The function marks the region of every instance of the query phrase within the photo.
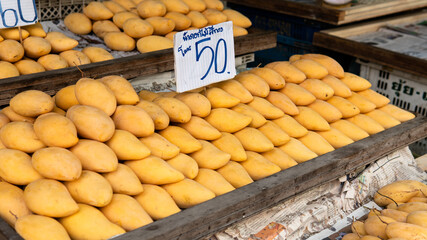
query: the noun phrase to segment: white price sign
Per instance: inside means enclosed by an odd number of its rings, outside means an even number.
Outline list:
[[[214,83],[233,78],[236,75],[235,62],[233,28],[232,22],[230,21],[210,26],[200,29],[186,31],[175,33],[174,39],[175,79],[176,77],[177,92],[182,92],[194,89]]]
[[[38,21],[38,17],[36,7],[35,0],[0,0],[0,28],[8,28],[27,25],[33,24]]]

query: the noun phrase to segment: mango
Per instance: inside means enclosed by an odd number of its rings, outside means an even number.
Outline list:
[[[376,105],[376,108],[379,108],[387,105],[391,101],[388,98],[379,93],[378,93],[371,89],[367,89],[362,91],[357,92],[359,95],[364,97],[368,100]]]
[[[240,130],[249,125],[252,119],[252,118],[248,116],[234,111],[229,109],[223,108],[217,108],[212,110],[210,114],[204,119],[208,122],[213,126],[220,131],[224,132],[228,132],[232,133]]]
[[[39,179],[29,184],[25,187],[24,194],[24,199],[27,206],[31,211],[37,214],[46,216],[51,217],[63,217],[68,216],[77,212],[79,208],[77,204],[73,199],[65,186],[60,182],[55,180],[49,179]]]
[[[251,107],[245,104],[241,103],[239,103],[239,104],[232,108],[232,110],[237,112],[248,116],[252,118],[252,120],[250,124],[248,125],[251,127],[257,128],[260,127],[266,123],[268,121],[264,118],[265,117]]]
[[[124,7],[127,11],[131,12],[136,9],[136,4],[131,0],[112,0],[115,2],[119,4]]]
[[[21,151],[12,149],[0,149],[0,177],[10,183],[17,185],[26,185],[36,180],[43,178],[34,168],[31,162],[31,157],[27,154]]]
[[[131,105],[135,104],[139,102],[139,98],[136,92],[130,82],[126,79],[122,77],[115,75],[109,75],[111,76],[106,76],[98,80],[100,81],[106,85],[113,93],[116,99],[117,103],[117,104],[126,105]]]
[[[24,55],[24,48],[18,41],[14,40],[7,39],[1,42],[0,43],[0,60],[7,61],[12,63],[21,60]]]
[[[212,108],[230,108],[235,106],[240,103],[240,99],[236,97],[233,96],[220,88],[216,87],[213,87],[206,90],[204,95],[207,97],[211,104]]]
[[[334,95],[334,90],[329,85],[322,81],[318,79],[307,79],[301,83],[300,86],[304,88],[310,92],[318,99],[322,100],[326,100],[330,98]]]
[[[84,204],[78,204],[79,211],[72,215],[59,219],[59,221],[65,228],[72,239],[108,239],[114,236],[125,233],[125,230],[119,226],[111,222],[103,215],[101,211],[94,207]]]
[[[248,158],[246,161],[240,162],[240,163],[245,169],[248,173],[252,179],[257,180],[264,178],[280,171],[281,171],[281,168],[268,160],[261,155],[255,152],[250,151],[246,151]]]
[[[293,115],[297,115],[299,112],[299,110],[291,99],[283,93],[274,91],[270,91],[269,95],[265,98],[273,105],[281,110],[286,114]]]
[[[210,190],[215,193],[216,196],[222,195],[235,189],[221,174],[213,170],[204,168],[200,168],[197,176],[194,180]]]
[[[161,130],[166,128],[169,124],[169,117],[167,114],[161,107],[154,103],[149,101],[143,100],[142,100],[135,106],[142,108],[144,111],[148,113],[153,121],[156,130]]]
[[[200,12],[202,11],[196,11],[192,10],[186,15],[191,21],[191,27],[199,28],[203,28],[203,27],[207,26],[208,22],[208,21],[205,16]]]
[[[50,112],[53,109],[54,103],[50,96],[43,92],[38,90],[28,90],[15,95],[10,101],[10,106],[13,111],[20,115],[27,117],[35,117],[44,113]]]
[[[150,150],[152,155],[155,156],[159,157],[166,160],[170,159],[178,155],[180,151],[180,148],[170,142],[165,138],[161,135],[157,133],[154,133],[148,137],[140,138],[140,141],[146,145]]]
[[[361,113],[366,113],[370,112],[376,108],[376,105],[364,97],[354,92],[353,92],[351,96],[347,98],[346,99],[355,105],[359,108]]]
[[[365,114],[366,116],[370,117],[377,122],[386,129],[393,127],[400,124],[400,121],[399,121],[387,113],[380,110],[374,110]]]
[[[68,110],[71,107],[75,105],[79,104],[79,103],[75,95],[75,85],[70,85],[66,87],[65,87],[58,91],[55,95],[55,105],[64,110]]]
[[[409,203],[404,203],[399,205],[397,208],[397,210],[405,212],[410,213],[417,211],[427,211],[427,203],[421,202],[407,202]]]
[[[200,168],[218,169],[219,168],[225,165],[230,160],[231,156],[230,154],[222,151],[216,147],[216,146],[209,142],[204,140],[199,141],[202,147],[201,149],[195,152],[194,152],[190,155],[197,163]]]
[[[223,3],[219,0],[203,0],[205,3],[207,8],[210,8],[215,9],[221,11],[225,8],[224,7]]]
[[[331,75],[328,75],[322,79],[322,81],[330,86],[334,91],[334,95],[337,96],[344,98],[350,97],[352,94],[352,92],[350,88],[343,82],[339,79]]]
[[[193,180],[189,179],[185,179],[175,183],[164,185],[163,188],[169,193],[180,208],[188,208],[206,201],[211,199],[215,197],[215,193],[205,187],[199,183]]]
[[[79,35],[84,35],[89,34],[92,30],[92,23],[89,17],[88,18],[85,14],[79,13],[69,13],[64,19],[64,23],[67,28],[72,32]],[[97,14],[101,15],[101,13],[99,12],[92,13],[94,12],[90,13],[91,16],[94,17],[93,15]],[[105,6],[101,9],[105,11]],[[89,5],[91,5],[90,3],[88,6],[90,9]],[[94,5],[92,4],[91,8]],[[110,19],[113,16],[111,15]],[[102,20],[100,19],[95,19],[98,20]],[[88,9],[85,10],[88,11]]]
[[[190,121],[191,117],[191,111],[189,107],[186,104],[175,98],[169,97],[161,97],[154,99],[153,102],[160,106],[168,115],[170,119],[170,121],[174,122],[183,123]]]
[[[66,60],[62,57],[58,55],[54,54],[48,54],[41,57],[37,60],[37,63],[41,64],[46,70],[55,70],[69,67],[69,66]]]
[[[117,107],[116,111],[112,117],[113,120],[117,129],[126,130],[138,137],[143,137],[151,135],[154,131],[154,125],[153,121],[149,115],[143,109],[136,106],[130,105],[121,105]]]
[[[20,41],[21,37],[23,39],[25,39],[30,35],[28,31],[24,29],[21,28],[21,31],[19,31],[18,27],[13,27],[15,28],[8,28],[0,29],[0,35],[1,35],[3,39],[8,40],[8,39],[13,40]]]
[[[17,67],[12,64],[12,63],[4,61],[0,61],[0,79],[4,78],[15,77],[20,75],[20,73]]]
[[[107,47],[108,47],[113,50],[118,51],[132,51],[135,47],[136,43],[134,39],[132,37],[128,36],[128,34],[120,32],[109,32],[104,35],[104,41]]]
[[[305,54],[301,56],[301,59],[309,59],[314,61],[320,64],[328,70],[328,74],[338,78],[343,78],[344,76],[344,71],[342,67],[337,61],[330,57],[322,54]]]
[[[15,121],[20,121],[32,123],[36,120],[35,119],[31,117],[28,117],[22,116],[13,111],[9,105],[1,110],[1,114],[2,113],[8,117],[12,122]]]
[[[390,199],[392,199],[396,202],[406,202],[418,194],[417,188],[408,184],[403,181],[397,181],[380,188],[374,196],[374,202],[380,206],[385,206],[391,203],[395,203]]]
[[[291,64],[300,70],[305,74],[307,78],[316,79],[321,79],[328,75],[328,70],[323,66],[314,60],[301,58],[302,59],[292,62]]]
[[[247,157],[244,149],[239,139],[232,134],[226,132],[222,132],[221,135],[223,136],[211,142],[214,145],[220,150],[227,153],[231,155],[230,159],[234,161],[243,161],[247,159]]]
[[[409,200],[407,201],[410,202],[423,202],[427,203],[427,198],[425,197],[413,197]]]
[[[367,234],[373,236],[377,236],[382,239],[387,239],[386,228],[389,223],[396,222],[394,219],[388,217],[382,216],[369,216],[365,221],[364,227]]]
[[[321,155],[325,154],[334,150],[334,147],[326,140],[320,135],[319,134],[315,132],[309,131],[308,134],[298,139],[300,141],[311,150],[317,154],[317,155]]]
[[[414,224],[420,226],[424,228],[427,228],[427,211],[413,211],[415,212],[411,212],[408,216],[407,214],[406,222],[409,223]]]
[[[2,143],[8,148],[13,149],[20,150],[27,153],[32,153],[46,146],[43,142],[39,140],[34,130],[32,123],[24,122],[10,122],[2,127],[0,130],[0,138]]]
[[[79,135],[85,138],[96,140],[102,142],[109,140],[113,136],[115,128],[113,120],[103,111],[95,107],[83,105],[75,105],[68,109],[66,116],[68,118],[73,122],[77,129]]]
[[[155,16],[157,17],[150,17],[146,19],[145,19],[149,24],[153,26],[153,34],[158,35],[165,35],[168,33],[172,32],[175,28],[175,22],[171,19],[163,17],[159,17]]]
[[[427,239],[427,229],[420,226],[414,224],[397,222],[392,222],[394,223],[390,223],[386,228],[386,231],[387,237],[392,238],[414,239]]]
[[[341,78],[341,81],[347,85],[352,91],[356,92],[365,90],[370,88],[371,87],[371,83],[367,80],[361,77],[351,73],[345,72],[343,78]]]
[[[43,38],[39,37],[34,37],[33,36],[26,38],[22,43],[22,45],[25,51],[25,55],[31,58],[38,58],[45,55],[49,54],[51,50],[51,46],[50,42]],[[3,44],[0,44],[0,49],[2,45]]]
[[[321,117],[322,116],[315,111],[310,108],[306,107],[298,107],[299,112],[300,113],[293,118],[297,121],[308,130],[321,131],[326,131],[330,129],[330,127],[327,121]]]
[[[211,125],[205,120],[199,117],[192,116],[189,122],[180,124],[178,125],[188,131],[192,136],[198,139],[207,140],[213,140],[217,139],[221,137],[221,133],[215,128]]]
[[[270,88],[271,89],[276,90],[280,89],[284,87],[286,83],[285,80],[279,73],[272,69],[268,68],[258,68],[258,67],[250,70],[249,72],[254,74],[260,77],[266,81]],[[229,10],[234,11],[230,9],[224,10],[224,12],[228,10]]]
[[[85,139],[80,139],[78,143],[70,149],[73,154],[77,156],[82,164],[83,169],[88,170],[99,172],[108,172],[115,171],[117,167],[118,163],[118,159],[113,150],[103,143],[97,141]]]
[[[190,11],[194,11],[201,12],[205,10],[207,6],[206,7],[206,3],[202,0],[181,0],[189,7]]]
[[[415,118],[415,115],[398,107],[391,104],[387,104],[387,105],[380,108],[378,109],[390,115],[396,119],[401,122],[404,122],[409,120]]]
[[[304,88],[296,84],[292,83],[287,83],[285,87],[280,90],[280,92],[286,95],[294,104],[302,106],[311,104],[312,103],[316,100],[316,97],[311,93]]]
[[[145,19],[151,17],[157,17],[155,16],[161,17],[165,15],[167,11],[165,4],[160,1],[154,0],[145,0],[143,1],[137,5],[137,9],[138,13],[141,17]]]
[[[382,210],[381,211],[381,215],[384,216],[389,217],[399,222],[407,222],[408,213],[406,212],[401,211],[394,209],[384,209]]]
[[[109,53],[109,52],[102,48],[98,47],[86,47],[81,51],[86,55],[87,55],[90,60],[92,63],[110,60],[115,58]]]
[[[264,67],[269,68],[270,68],[276,71],[284,78],[286,83],[295,83],[297,84],[302,82],[306,79],[306,75],[304,73],[289,62],[285,61],[281,62],[274,62],[274,64],[269,64]]]
[[[284,152],[297,162],[300,163],[307,161],[318,156],[318,155],[305,146],[303,143],[298,140],[294,138],[291,138],[289,142],[279,147]]]
[[[288,134],[290,137],[297,138],[305,136],[308,132],[308,130],[299,123],[292,117],[288,115],[284,115],[283,117],[273,120],[272,121]]]
[[[129,36],[133,38],[141,38],[147,36],[149,36],[153,34],[154,30],[153,26],[146,21],[143,20],[138,18],[130,18],[123,23],[123,29],[125,33]]]
[[[76,50],[68,50],[59,54],[60,56],[61,57],[66,60],[69,66],[77,66],[91,63],[91,62],[88,56],[81,52]]]
[[[138,94],[138,95],[141,100],[152,101],[156,98],[161,96],[157,93],[152,92],[147,90],[141,90]]]
[[[179,0],[161,0],[162,3],[166,6],[167,12],[176,12],[184,14],[188,13],[190,10],[189,6],[183,1]]]
[[[90,2],[87,6],[83,8],[83,11],[84,15],[85,15],[92,20],[106,20],[112,18],[114,14],[102,3],[100,2],[92,1],[94,2]]]
[[[332,123],[337,121],[341,119],[342,117],[342,113],[336,108],[332,105],[325,101],[317,99],[312,103],[308,106],[308,107],[316,112],[329,123]]]
[[[54,179],[62,181],[72,181],[77,179],[80,177],[82,170],[82,165],[80,161],[73,153],[68,150],[64,148],[58,147],[50,147],[37,150],[32,156],[32,164],[35,170],[43,176],[47,178]]]
[[[112,32],[120,32],[120,30],[112,21],[108,20],[102,20],[98,21],[95,21],[93,24],[93,31],[99,38],[103,39],[107,33]]]
[[[72,49],[78,45],[78,41],[72,38],[71,38],[60,32],[50,32],[46,35],[45,39],[50,42],[52,52],[55,53],[66,51]]]
[[[239,139],[239,140],[242,144],[245,150],[249,151],[260,152],[264,152],[272,150],[274,148],[274,144],[260,131],[254,128],[248,127],[245,128],[233,134]]]
[[[123,23],[129,19],[136,18],[138,19],[139,18],[138,14],[137,14],[133,12],[125,11],[123,12],[118,12],[114,14],[113,19],[114,24],[121,29],[123,29]]]
[[[184,175],[180,172],[172,167],[166,162],[160,158],[153,156],[149,156],[149,157],[139,160],[130,161],[126,161],[125,164],[133,170],[141,181],[143,183],[160,185],[165,184],[172,183],[180,181],[184,179]]]
[[[111,139],[106,142],[106,143],[114,152],[119,160],[136,160],[144,158],[150,155],[151,151],[136,137],[131,133],[127,131],[117,129]]]
[[[275,123],[271,121],[267,121],[264,125],[258,128],[259,131],[263,134],[272,142],[274,146],[278,146],[282,145],[286,143],[290,140],[289,135],[276,124]]]
[[[321,136],[327,141],[335,148],[340,148],[349,144],[353,143],[354,141],[338,130],[334,128],[330,128],[330,130],[324,131],[318,131],[317,133]]]
[[[175,126],[170,126],[165,129],[159,132],[161,135],[173,144],[179,147],[181,152],[186,153],[191,153],[200,150],[202,146],[201,145],[188,131],[183,128]]]
[[[116,170],[108,173],[104,173],[103,176],[110,184],[112,188],[114,193],[124,194],[129,195],[136,195],[142,193],[144,190],[140,181],[132,169],[124,164],[119,163]]]
[[[174,29],[175,31],[179,31],[184,30],[190,27],[192,22],[190,18],[183,14],[178,12],[169,12],[163,17],[173,20],[175,24],[175,28]]]
[[[144,209],[152,218],[156,220],[161,219],[181,211],[176,204],[170,195],[161,187],[155,185],[147,184],[143,184],[144,190],[145,191],[135,197],[135,199],[141,204]]]
[[[174,97],[181,101],[189,107],[193,116],[204,117],[208,116],[211,110],[211,104],[209,100],[206,97],[199,93],[195,93],[189,92],[187,93],[182,93],[178,94]]]
[[[258,97],[254,97],[253,101],[247,104],[250,108],[251,107],[261,114],[264,118],[269,119],[276,119],[281,117],[284,116],[284,112],[279,108],[274,105],[266,99],[264,98]]]
[[[114,1],[103,1],[102,3],[112,12],[115,14],[115,13],[127,11],[124,7]]]
[[[48,113],[42,115],[38,117],[34,123],[34,130],[38,138],[46,145],[52,147],[59,147],[68,148],[74,146],[78,141],[77,132],[76,128],[71,120],[59,114],[52,113]]]
[[[271,162],[275,164],[281,168],[281,170],[283,170],[299,164],[294,160],[287,154],[282,150],[280,148],[276,148],[275,146],[275,148],[269,151],[261,153],[262,156]]]
[[[30,36],[43,37],[47,36],[46,35],[46,33],[43,28],[43,27],[40,22],[37,22],[37,23],[30,25],[22,26],[22,28],[28,32]]]
[[[230,9],[226,9],[221,12],[226,15],[228,21],[232,21],[234,25],[245,28],[249,28],[252,24],[249,18],[248,18],[239,12],[235,10]]]
[[[351,225],[351,231],[354,233],[359,234],[357,235],[362,236],[367,235],[367,234],[364,227],[364,222],[360,221],[354,221]]]
[[[342,238],[342,240],[360,240],[360,238],[358,234],[354,233],[349,233],[345,234]]]
[[[4,126],[6,124],[10,122],[10,120],[5,114],[0,112],[0,128]]]
[[[233,78],[238,81],[254,96],[263,97],[267,97],[270,91],[270,88],[267,82],[263,79],[257,75],[252,73],[240,73]]]
[[[37,215],[28,215],[19,218],[16,223],[15,229],[19,235],[25,239],[32,239],[36,240],[51,239],[66,240],[70,240],[70,238],[64,227],[60,223],[54,219],[49,217]]]
[[[369,136],[369,134],[358,126],[347,120],[342,119],[330,124],[330,126],[338,130],[348,137],[354,141],[356,141],[360,140]]]
[[[193,179],[197,176],[199,169],[197,162],[191,157],[185,154],[180,153],[175,157],[167,161],[168,164],[174,168],[182,173],[186,178]]]
[[[234,37],[243,36],[248,34],[248,31],[244,28],[238,26],[234,26],[233,24],[233,35]]]
[[[238,188],[244,186],[253,182],[252,178],[250,176],[243,166],[236,162],[232,161],[230,161],[224,166],[218,169],[217,168],[217,172],[221,174],[228,182],[236,188]]]
[[[359,114],[355,116],[347,119],[349,121],[353,123],[367,132],[367,133],[371,135],[382,131],[385,130],[383,126],[381,125],[376,121],[370,117],[366,115],[363,114]]]
[[[332,105],[339,110],[342,114],[343,118],[349,118],[355,116],[360,113],[360,109],[355,105],[349,101],[341,97],[335,96],[327,100],[327,102]]]
[[[18,187],[6,182],[0,181],[0,217],[5,220],[8,224],[14,227],[17,220],[17,218],[21,218],[32,213],[27,207],[24,200],[24,195],[23,190]]]
[[[238,81],[233,79],[222,82],[221,82],[216,85],[231,95],[235,96],[235,97],[239,98],[241,103],[248,103],[252,101],[253,97],[251,93]]]
[[[202,13],[208,21],[208,25],[213,25],[228,21],[227,20],[227,15],[216,9],[211,8],[207,8],[206,10],[202,12]]]

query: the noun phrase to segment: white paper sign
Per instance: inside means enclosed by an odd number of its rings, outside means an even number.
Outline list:
[[[194,89],[214,83],[233,78],[236,75],[235,62],[233,28],[232,22],[230,21],[210,26],[200,29],[185,31],[176,33],[174,37],[174,48],[175,70],[176,83],[177,87],[177,92],[182,92]]]
[[[0,0],[0,28],[8,28],[27,25],[33,24],[38,21],[38,17],[36,7],[35,0]]]

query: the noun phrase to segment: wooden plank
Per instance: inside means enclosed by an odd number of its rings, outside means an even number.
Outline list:
[[[171,216],[125,234],[115,238],[115,240],[131,240],[180,239],[199,239],[208,235],[222,230],[228,226],[265,209],[274,206],[288,198],[322,184],[336,179],[354,171],[360,167],[365,166],[394,151],[420,139],[427,137],[427,117],[419,116],[414,119],[359,141],[283,171],[193,207]],[[10,233],[11,228],[0,218],[0,229],[4,232],[5,226],[9,232],[3,233],[7,239],[22,239],[15,233]]]
[[[101,62],[78,66],[83,71],[85,76],[94,78],[109,75],[121,75],[126,78],[131,78],[139,76],[146,76],[174,69],[174,59],[172,49],[169,49],[160,51],[148,53]],[[60,89],[74,83],[83,76],[77,68],[66,68],[64,69],[56,70],[4,79],[0,79],[0,106],[8,104],[8,101],[19,92],[30,89],[42,90],[50,94],[53,94]],[[276,32],[256,29],[251,29],[248,35],[235,38],[235,52],[236,56],[254,52],[275,47],[277,40]]]

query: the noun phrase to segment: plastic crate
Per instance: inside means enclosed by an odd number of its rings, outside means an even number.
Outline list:
[[[427,117],[427,79],[404,72],[396,70],[376,64],[359,60],[357,61],[360,65],[360,76],[368,80],[372,83],[372,89],[385,96],[390,99],[392,104],[397,106],[403,109],[411,111]],[[410,148],[416,155],[423,155],[427,153],[427,138],[411,145]]]
[[[36,4],[40,21],[53,20],[62,19],[70,13],[77,12],[82,12],[83,6],[91,1],[89,0],[36,0]]]

